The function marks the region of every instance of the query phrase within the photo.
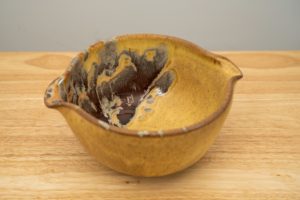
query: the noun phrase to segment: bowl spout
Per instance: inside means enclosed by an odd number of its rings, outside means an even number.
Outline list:
[[[51,108],[55,108],[63,103],[63,100],[61,96],[60,87],[63,81],[64,81],[64,77],[63,75],[53,80],[48,86],[45,92],[44,97],[44,102],[47,107]]]
[[[243,74],[241,70],[231,61],[228,58],[218,55],[218,60],[220,61],[222,68],[223,72],[231,78],[235,80],[238,80],[242,78],[243,76]]]

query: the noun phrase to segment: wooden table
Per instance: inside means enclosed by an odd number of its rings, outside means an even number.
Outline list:
[[[38,53],[27,52],[17,53],[0,53],[0,199],[135,199],[278,199],[300,199],[300,51],[295,52],[219,52],[229,58],[241,68],[244,74],[243,80],[237,83],[236,91],[231,112],[217,140],[203,159],[192,167],[178,174],[160,178],[136,178],[117,173],[99,164],[85,152],[58,111],[47,109],[43,103],[43,97],[44,91],[49,82],[62,73],[75,53],[42,52]]]

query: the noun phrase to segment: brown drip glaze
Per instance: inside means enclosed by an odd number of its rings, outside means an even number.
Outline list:
[[[88,59],[88,52],[85,53],[83,60],[78,59],[72,66],[69,77],[65,84],[60,86],[60,95],[63,100],[80,106],[87,112],[99,119],[116,126],[122,126],[127,124],[135,114],[136,108],[140,103],[144,96],[151,90],[157,88],[163,93],[167,92],[174,79],[175,74],[171,71],[167,71],[160,73],[165,66],[168,59],[167,49],[163,46],[145,50],[141,56],[131,50],[124,50],[118,54],[117,51],[116,43],[112,41],[105,44],[99,54],[100,60],[99,64],[93,62],[88,73],[83,67],[83,63]],[[123,70],[118,73],[116,71],[119,66],[121,56],[126,56],[127,64],[123,66]],[[105,77],[104,81],[97,84],[99,76]],[[119,123],[114,122],[111,118],[117,116]]]

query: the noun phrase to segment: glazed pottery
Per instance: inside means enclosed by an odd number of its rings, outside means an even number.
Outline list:
[[[205,153],[212,144],[221,128],[231,106],[234,86],[237,80],[242,77],[241,71],[230,61],[226,58],[206,51],[187,41],[173,37],[149,34],[121,35],[109,41],[102,41],[90,46],[88,50],[79,54],[73,59],[65,73],[50,83],[46,91],[44,100],[47,107],[56,109],[62,113],[71,128],[87,151],[97,159],[102,164],[119,172],[136,176],[162,176],[180,171],[196,163]]]

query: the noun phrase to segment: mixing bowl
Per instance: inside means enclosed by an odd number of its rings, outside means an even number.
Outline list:
[[[136,176],[161,176],[174,173],[184,169],[196,163],[205,153],[212,144],[221,128],[231,106],[234,86],[237,80],[242,77],[241,71],[227,58],[208,52],[189,42],[175,37],[150,34],[136,34],[116,37],[109,41],[101,41],[89,47],[87,51],[79,53],[71,62],[67,70],[50,84],[46,90],[44,100],[46,107],[57,109],[62,114],[77,137],[89,153],[95,157],[102,164],[119,172]]]

